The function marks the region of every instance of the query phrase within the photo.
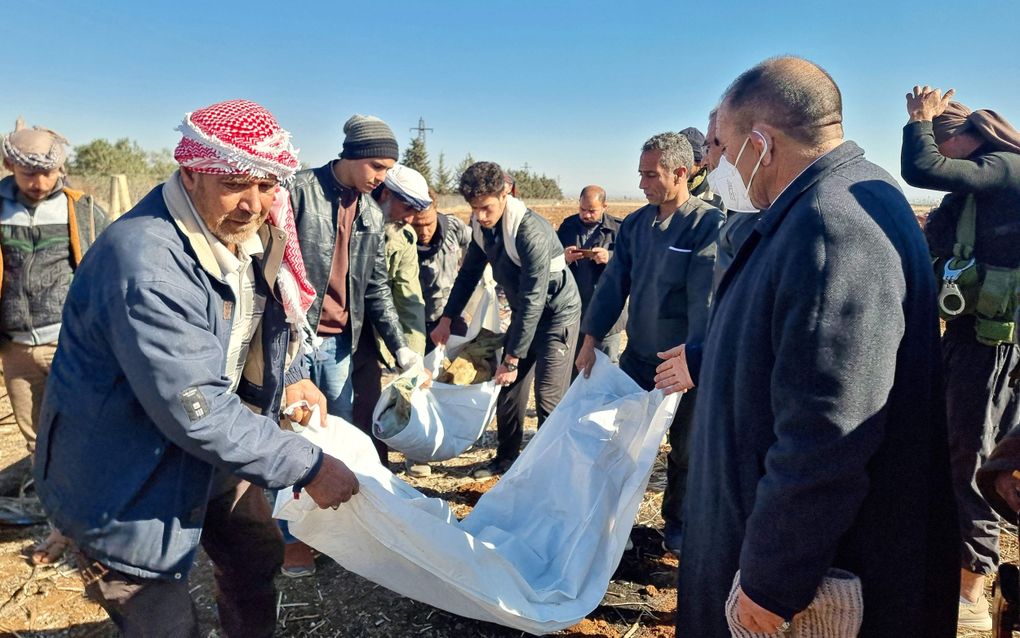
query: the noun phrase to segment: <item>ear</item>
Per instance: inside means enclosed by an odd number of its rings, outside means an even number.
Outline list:
[[[674,174],[677,184],[681,183],[685,183],[688,181],[689,173],[688,169],[684,166],[681,166],[674,170]]]
[[[761,166],[768,166],[772,163],[775,138],[774,131],[768,125],[760,125],[753,129],[750,140],[757,154],[761,156]]]
[[[3,161],[3,165],[5,169],[12,173],[14,172],[14,168],[13,164],[9,160],[5,158]]]
[[[197,174],[187,168],[181,167],[180,170],[181,182],[185,189],[190,192],[194,190],[198,181]]]

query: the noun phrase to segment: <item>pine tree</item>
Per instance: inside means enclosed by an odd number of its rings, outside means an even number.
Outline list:
[[[411,141],[410,145],[406,147],[402,161],[404,165],[414,169],[420,173],[427,181],[431,181],[432,171],[424,143],[420,138],[414,137]]]
[[[530,171],[521,169],[517,170],[512,169],[508,171],[515,181],[517,188],[518,196],[523,199],[563,199],[562,192],[557,182],[544,174],[540,176]]]
[[[476,162],[476,161],[469,152],[455,169],[455,173],[453,177],[454,187],[455,189],[459,183],[461,177],[468,168]]]
[[[438,164],[435,173],[435,177],[433,183],[433,188],[440,194],[446,194],[451,192],[453,188],[452,177],[449,168],[446,166],[444,153],[441,152],[438,159]]]

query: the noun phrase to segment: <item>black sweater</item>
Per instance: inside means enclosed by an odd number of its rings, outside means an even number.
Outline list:
[[[930,248],[937,256],[951,256],[956,236],[956,228],[967,194],[974,193],[976,202],[976,237],[974,255],[977,261],[989,265],[1013,268],[1020,267],[1020,184],[1020,154],[993,150],[987,146],[979,149],[968,159],[950,159],[941,154],[935,141],[930,121],[910,122],[904,127],[901,166],[903,179],[912,186],[950,192],[929,215],[925,230]]]

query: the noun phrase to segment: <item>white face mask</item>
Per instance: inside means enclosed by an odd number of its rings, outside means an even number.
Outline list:
[[[758,210],[751,201],[749,194],[749,189],[755,175],[761,164],[762,159],[767,148],[767,140],[757,131],[752,131],[752,134],[757,134],[762,138],[766,145],[757,161],[747,184],[745,185],[741,176],[735,165],[739,160],[750,138],[746,138],[739,151],[735,163],[731,164],[723,154],[717,168],[709,173],[707,177],[710,189],[719,194],[729,211],[742,212],[757,212]]]

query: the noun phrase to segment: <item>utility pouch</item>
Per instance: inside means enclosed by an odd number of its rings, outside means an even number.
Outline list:
[[[936,274],[941,280],[938,302],[941,318],[949,321],[959,316],[969,314],[975,315],[976,338],[981,344],[996,345],[1013,342],[1016,330],[1014,314],[1017,310],[1020,269],[1003,268],[977,263],[973,255],[976,236],[976,204],[973,194],[968,194],[957,227],[952,256],[939,258],[935,262]]]
[[[976,329],[978,341],[987,345],[996,345],[1013,342],[1015,338],[1015,313],[1017,309],[1017,285],[1020,280],[1020,270],[985,266],[975,310],[977,317]]]
[[[1015,328],[1016,324],[1012,321],[998,321],[980,316],[977,316],[975,325],[976,331],[977,341],[985,345],[996,346],[1005,343],[1012,343],[1015,338]]]
[[[1018,273],[1017,269],[1010,269],[986,266],[975,309],[979,315],[992,318],[1004,318],[1012,322],[1014,312],[1016,308],[1016,292]]]

